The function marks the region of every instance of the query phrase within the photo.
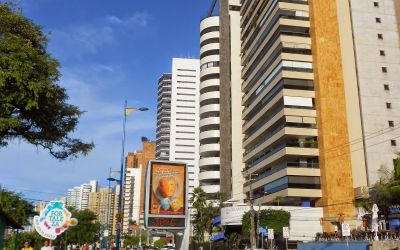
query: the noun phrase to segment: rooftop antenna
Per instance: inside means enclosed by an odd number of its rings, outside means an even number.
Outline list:
[[[212,16],[212,14],[214,10],[217,0],[213,0],[209,11],[208,13],[208,17]]]

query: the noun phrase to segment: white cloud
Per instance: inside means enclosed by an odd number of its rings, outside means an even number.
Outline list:
[[[132,29],[140,27],[145,27],[149,24],[148,23],[151,18],[146,12],[137,12],[135,13],[129,17],[125,18],[120,18],[116,16],[112,15],[107,16],[107,22],[111,24],[123,26],[123,27],[128,29]]]

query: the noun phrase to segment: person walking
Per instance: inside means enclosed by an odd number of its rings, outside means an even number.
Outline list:
[[[53,247],[52,247],[50,242],[47,240],[46,241],[45,239],[44,244],[41,248],[41,250],[53,250]]]
[[[27,241],[25,242],[24,243],[24,248],[23,246],[22,250],[33,250],[33,249],[30,245],[28,241]]]

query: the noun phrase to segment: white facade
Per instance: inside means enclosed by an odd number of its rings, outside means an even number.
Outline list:
[[[231,135],[232,153],[232,181],[232,199],[236,200],[240,200],[244,199],[244,194],[243,189],[244,179],[242,173],[244,168],[243,157],[244,152],[242,142],[243,142],[242,123],[243,123],[242,116],[243,108],[241,100],[243,96],[241,86],[242,82],[241,75],[241,70],[242,70],[240,53],[241,49],[240,31],[240,0],[229,0],[230,34],[230,56],[231,78],[231,115],[232,131]]]
[[[258,211],[259,209],[264,210],[270,209],[275,210],[283,210],[291,213],[289,224],[290,230],[290,234],[289,241],[314,241],[316,234],[322,232],[322,227],[320,224],[320,220],[323,216],[323,208],[300,207],[282,206],[254,206],[254,210]],[[250,210],[250,206],[235,206],[231,207],[225,207],[221,209],[221,226],[237,226],[242,224],[242,218],[245,213]]]
[[[199,126],[200,130],[199,140],[200,144],[199,153],[200,153],[199,168],[200,171],[199,178],[201,188],[207,193],[211,194],[220,191],[220,102],[220,66],[219,68],[220,58],[219,52],[220,46],[219,39],[220,35],[219,28],[219,16],[211,16],[202,20],[200,24],[200,101],[200,122]]]
[[[185,162],[188,167],[188,181],[189,193],[192,193],[193,189],[199,185],[199,169],[198,165],[199,157],[199,73],[200,67],[198,59],[193,59],[173,58],[172,67],[171,105],[170,149],[169,161]]]
[[[157,123],[156,146],[156,160],[169,160],[170,131],[170,127],[171,125],[170,121],[171,117],[171,85],[172,75],[169,73],[165,73],[159,78],[158,85],[158,90],[157,113]]]
[[[98,184],[99,183],[95,180],[91,180],[88,184],[83,184],[81,185],[68,190],[68,195],[67,193],[66,201],[67,207],[73,207],[79,210],[83,210],[88,208],[89,200],[89,193],[92,192],[97,192]]]
[[[141,178],[142,168],[127,168],[125,173],[124,192],[123,205],[124,203],[123,209],[124,208],[123,232],[128,232],[129,222],[131,221],[136,223],[138,226],[140,222],[140,206],[141,184]]]
[[[393,160],[397,157],[396,153],[400,150],[400,131],[397,129],[400,124],[400,52],[399,29],[396,19],[395,5],[394,0],[377,0],[373,1],[357,0],[350,0],[355,52],[358,77],[360,101],[365,144],[367,170],[368,174],[368,185],[374,185],[380,178],[378,170],[382,165],[392,171],[393,167]]]

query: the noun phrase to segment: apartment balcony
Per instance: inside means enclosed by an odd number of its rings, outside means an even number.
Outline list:
[[[204,114],[210,112],[220,112],[220,104],[210,104],[202,106],[200,108],[200,114]]]
[[[220,171],[203,171],[205,172],[200,172],[199,176],[199,180],[202,181],[207,180],[218,179],[219,181],[220,177]]]
[[[201,128],[206,126],[215,125],[219,125],[220,123],[220,118],[218,117],[207,117],[209,118],[200,119],[199,127]]]
[[[199,160],[199,164],[200,168],[208,166],[219,166],[220,164],[220,157],[204,157]]]
[[[200,91],[206,88],[211,87],[218,87],[220,86],[220,82],[219,79],[211,79],[203,81],[200,84]]]
[[[216,67],[210,67],[205,69],[200,72],[200,76],[201,78],[208,75],[216,75],[220,73],[220,67],[218,66]],[[204,62],[208,62],[217,61],[219,61],[219,59],[219,57],[218,60],[216,60],[214,59],[218,59],[217,58],[213,59],[215,58],[211,58],[208,60]]]
[[[203,103],[201,102],[214,99],[218,99],[219,101],[220,96],[220,92],[218,91],[211,91],[213,92],[208,92],[200,95],[200,103]]]
[[[289,143],[284,143],[273,147],[266,151],[256,159],[251,161],[246,162],[246,169],[250,173],[258,172],[262,169],[266,168],[277,162],[282,161],[292,161],[301,158],[314,157],[319,156],[319,152],[318,148],[316,144],[312,145],[303,145],[297,142],[287,142]]]
[[[317,137],[318,133],[317,129],[311,128],[292,127],[286,123],[279,126],[272,131],[268,133],[261,135],[256,135],[255,143],[252,143],[250,147],[246,147],[246,149],[243,155],[244,156],[243,161],[246,161],[250,159],[275,143],[278,143],[285,140],[292,140],[298,138],[310,138]],[[248,143],[245,144],[248,145]]]
[[[203,190],[205,193],[210,194],[216,193],[220,191],[220,185],[200,185],[200,186]]]
[[[207,51],[212,50],[218,50],[220,49],[220,45],[217,41],[216,43],[210,43],[205,45],[201,47],[200,48],[200,54],[201,54]]]
[[[200,132],[199,136],[200,142],[201,142],[207,139],[212,138],[219,138],[220,136],[220,131],[218,130],[207,130],[209,131]],[[209,144],[204,144],[207,145]]]
[[[210,143],[212,144],[207,144],[201,145],[199,149],[200,155],[206,157],[208,155],[213,154],[220,151],[220,144],[218,143]]]
[[[249,185],[252,184],[252,188],[257,188],[282,177],[291,175],[294,176],[320,176],[320,170],[318,162],[285,162],[278,165],[263,171],[259,172],[251,181],[249,180],[244,183],[245,190],[249,191]]]

